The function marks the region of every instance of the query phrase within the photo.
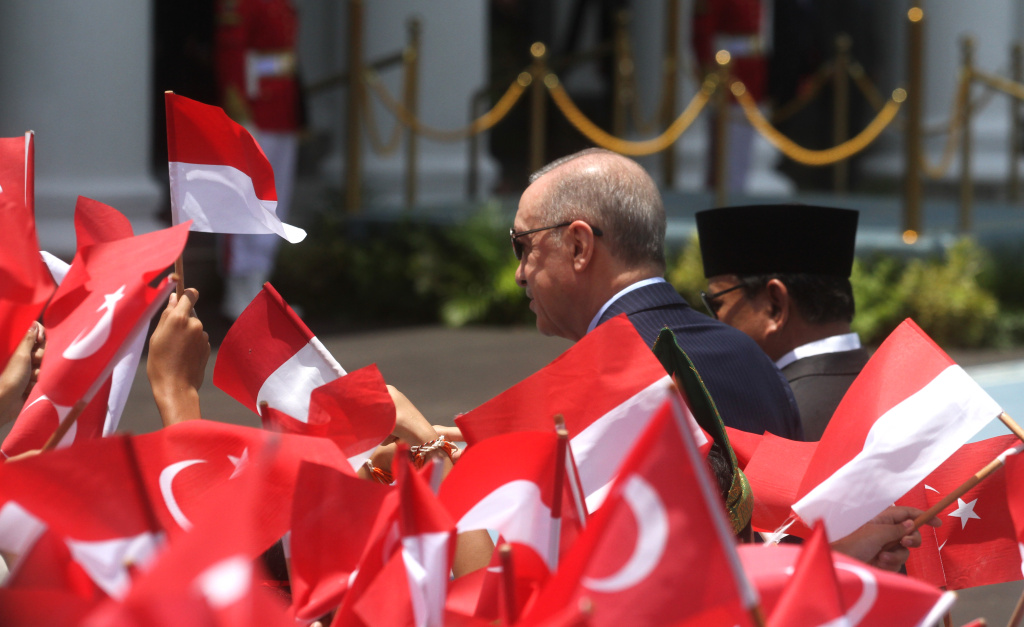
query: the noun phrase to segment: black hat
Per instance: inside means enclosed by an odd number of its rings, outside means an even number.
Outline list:
[[[852,269],[858,212],[854,210],[794,204],[779,204],[719,208],[697,212],[696,219],[705,277],[730,274],[741,276],[781,273],[802,273],[849,277]]]

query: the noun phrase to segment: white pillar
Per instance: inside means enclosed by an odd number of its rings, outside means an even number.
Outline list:
[[[36,130],[36,216],[41,248],[64,256],[74,251],[73,212],[77,195],[88,196],[117,208],[129,218],[137,234],[159,228],[154,216],[160,196],[159,185],[150,172],[151,58],[151,3],[134,0],[105,0],[101,2],[49,0],[0,3],[0,94],[0,136],[17,136],[28,130]]]
[[[422,25],[419,64],[419,120],[432,127],[447,130],[461,128],[470,122],[471,98],[486,85],[488,73],[488,24],[487,3],[483,0],[408,0],[404,2],[364,2],[363,58],[366,63],[401,51],[407,44],[409,20],[418,16]],[[420,136],[418,142],[417,205],[465,201],[469,168],[468,141],[440,142]],[[398,206],[404,203],[405,167],[405,142],[392,156],[381,156],[373,151],[366,134],[364,116],[362,142],[363,201],[366,206]],[[313,104],[314,124],[330,126],[338,130],[334,137],[342,137],[339,126],[343,113],[342,95],[337,93]],[[487,196],[497,177],[496,165],[487,155],[485,134],[479,150],[480,195]],[[370,90],[369,95],[377,125],[386,140],[397,121]],[[337,181],[343,168],[343,145],[337,143],[323,165],[323,175]],[[399,66],[379,72],[383,82],[396,100],[401,98],[402,70]],[[347,11],[339,10],[333,15],[322,5],[315,13],[336,20],[334,37],[343,39],[347,30]],[[323,25],[313,23],[303,15],[303,36],[317,31],[322,44],[326,37]],[[336,62],[335,71],[347,68],[343,46],[338,46],[330,52]],[[314,9],[307,0],[301,10]],[[319,71],[328,72],[321,59]]]

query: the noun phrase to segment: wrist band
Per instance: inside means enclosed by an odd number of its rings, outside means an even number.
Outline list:
[[[390,485],[394,482],[394,478],[389,472],[374,466],[369,458],[367,459],[364,464],[370,472],[372,478],[378,482],[385,485]]]
[[[454,462],[452,458],[454,446],[441,435],[437,439],[427,442],[422,445],[410,447],[410,455],[413,462],[417,468],[421,468],[424,464],[428,455],[433,452],[439,450],[443,451],[448,457],[450,461]]]

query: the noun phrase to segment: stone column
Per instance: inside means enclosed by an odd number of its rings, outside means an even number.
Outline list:
[[[75,243],[72,218],[77,195],[84,195],[106,203],[120,210],[130,219],[137,234],[161,227],[154,219],[161,191],[149,168],[151,93],[151,32],[152,10],[149,3],[135,0],[106,0],[102,2],[78,2],[74,0],[49,0],[45,2],[0,2],[0,39],[3,43],[0,71],[0,136],[17,136],[28,130],[36,131],[36,214],[41,248],[70,259]]]

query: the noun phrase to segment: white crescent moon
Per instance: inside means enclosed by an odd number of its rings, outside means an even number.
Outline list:
[[[660,561],[667,543],[669,528],[666,510],[657,492],[652,486],[637,475],[631,475],[627,480],[622,492],[624,501],[630,508],[636,521],[638,538],[633,554],[620,570],[606,577],[598,578],[584,577],[582,581],[583,586],[597,592],[610,593],[633,587],[648,577]]]
[[[87,331],[83,330],[64,351],[62,355],[66,359],[83,359],[92,355],[106,343],[109,337],[116,304],[122,297],[126,286],[122,285],[117,291],[104,297],[104,303],[96,310],[105,312],[92,328]]]
[[[160,473],[158,482],[160,490],[166,506],[173,518],[183,530],[187,531],[192,528],[192,524],[183,513],[176,501],[172,489],[172,483],[175,476],[182,470],[192,465],[207,462],[203,459],[191,459],[168,465]]]
[[[850,625],[854,627],[860,623],[870,611],[878,597],[878,584],[874,575],[867,569],[854,564],[836,563],[835,567],[855,574],[861,581],[863,589],[859,598],[850,607],[845,615]]]

